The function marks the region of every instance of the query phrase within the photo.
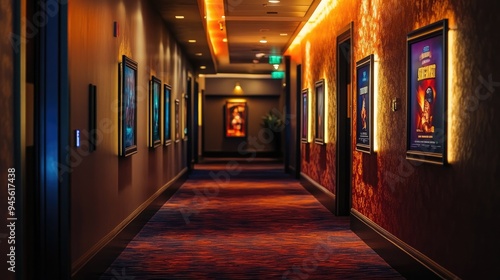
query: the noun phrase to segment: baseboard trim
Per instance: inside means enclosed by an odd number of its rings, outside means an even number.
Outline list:
[[[335,215],[335,208],[336,198],[335,194],[334,194],[324,187],[305,174],[301,172],[300,182],[304,188],[308,191],[326,208]]]
[[[355,233],[390,265],[395,269],[403,276],[408,279],[460,279],[460,278],[414,248],[404,242],[392,234],[375,223],[355,209],[351,209],[350,222],[351,230]]]
[[[92,247],[81,257],[72,263],[72,279],[89,279],[103,273],[137,233],[150,218],[179,188],[183,184],[187,177],[188,172],[188,168],[184,168],[178,175],[164,185],[154,194],[111,231]]]

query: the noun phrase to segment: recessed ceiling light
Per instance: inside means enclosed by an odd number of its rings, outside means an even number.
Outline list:
[[[261,58],[265,56],[265,53],[258,53],[255,55],[257,58]]]
[[[280,36],[288,36],[288,33],[280,33]]]
[[[223,42],[227,42],[227,38],[223,38],[222,40]]]
[[[195,39],[191,39],[187,41],[190,43],[196,43],[196,40]]]
[[[199,53],[195,53],[196,56],[202,56],[203,55],[200,51]]]
[[[206,66],[200,66],[200,69],[206,69]]]
[[[179,15],[174,17],[177,19],[184,19],[185,17],[181,15]]]
[[[270,0],[267,2],[274,4],[280,3],[280,0]]]
[[[264,38],[259,41],[259,42],[264,44],[267,43],[267,40]]]

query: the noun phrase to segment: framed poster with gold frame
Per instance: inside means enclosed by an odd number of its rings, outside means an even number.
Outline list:
[[[325,144],[325,128],[326,115],[325,108],[326,110],[325,98],[325,91],[324,78],[315,83],[315,143],[320,144]]]
[[[247,136],[247,122],[248,118],[247,113],[248,110],[246,102],[237,102],[227,101],[225,107],[225,137],[232,138],[243,138]]]

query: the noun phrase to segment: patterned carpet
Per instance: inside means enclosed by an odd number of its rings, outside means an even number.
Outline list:
[[[283,173],[281,165],[271,163],[249,164],[215,164],[199,164],[182,187],[152,218],[100,278],[117,280],[134,279],[338,279],[404,279],[349,229],[348,217],[336,217],[327,210],[296,181]]]

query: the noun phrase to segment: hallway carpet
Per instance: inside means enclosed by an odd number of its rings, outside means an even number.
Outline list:
[[[348,217],[336,217],[327,210],[295,180],[282,172],[282,165],[270,163],[257,164],[237,163],[230,164],[218,163],[198,165],[185,183],[174,196],[163,205],[101,277],[101,279],[123,280],[156,279],[372,279],[404,279],[350,230]]]

